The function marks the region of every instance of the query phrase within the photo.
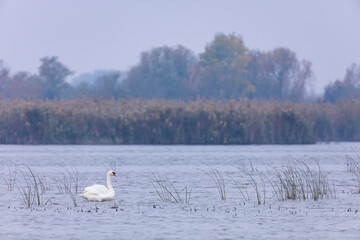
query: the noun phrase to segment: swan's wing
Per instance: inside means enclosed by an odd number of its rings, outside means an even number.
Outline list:
[[[89,194],[99,195],[104,194],[106,194],[110,191],[103,185],[96,184],[85,188],[84,193]]]

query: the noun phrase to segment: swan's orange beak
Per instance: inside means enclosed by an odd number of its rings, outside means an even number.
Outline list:
[[[113,172],[113,176],[116,176],[115,172],[114,174]]]

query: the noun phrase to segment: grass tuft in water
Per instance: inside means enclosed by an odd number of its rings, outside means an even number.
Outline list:
[[[210,176],[211,178],[214,182],[215,183],[219,193],[221,200],[226,200],[226,193],[225,182],[222,173],[220,172],[216,169],[214,169],[209,166],[208,166],[210,170],[209,172],[203,171],[206,175]]]
[[[23,182],[21,183],[20,184],[18,180],[16,184],[16,185],[24,202],[29,209],[33,204],[40,206],[42,202],[44,190],[44,181],[42,177],[32,170],[29,166],[25,165],[23,165],[27,168],[28,172],[20,171],[23,177]]]
[[[294,160],[292,164],[278,168],[274,167],[273,169],[275,176],[276,180],[270,180],[274,190],[275,194],[278,200],[301,200],[310,199],[317,200],[321,199],[325,196],[335,197],[334,189],[329,183],[326,172],[321,168],[319,164],[314,168],[310,168],[310,166],[304,162],[298,160]]]
[[[265,204],[266,202],[266,184],[264,178],[265,175],[261,172],[252,168],[251,170],[247,170],[247,168],[241,168],[243,169],[239,169],[246,175],[247,182],[243,184],[240,184],[240,182],[235,180],[234,181],[236,188],[238,188],[241,194],[245,201],[250,201],[251,199],[247,190],[247,187],[250,186],[253,188],[256,196],[256,200],[258,205]]]
[[[149,177],[155,190],[155,191],[162,202],[171,202],[184,203],[189,204],[190,202],[192,189],[190,187],[190,189],[186,186],[180,190],[167,178],[162,178],[159,172],[154,173],[153,171]]]
[[[75,207],[77,207],[77,201],[76,197],[79,192],[80,187],[79,182],[79,174],[76,168],[65,168],[65,172],[60,172],[61,176],[61,178],[59,179],[55,178],[56,186],[57,184],[58,192],[61,194],[67,194],[71,199],[74,206]]]
[[[353,178],[355,185],[355,186],[357,189],[357,193],[360,193],[360,157],[358,153],[354,151],[354,155],[352,156],[348,155],[346,156],[347,162],[347,171],[353,174],[354,178]]]
[[[8,191],[13,191],[16,183],[16,180],[17,170],[15,166],[13,169],[8,166],[7,165],[8,171],[9,172],[5,175],[0,176],[2,179],[7,188]]]

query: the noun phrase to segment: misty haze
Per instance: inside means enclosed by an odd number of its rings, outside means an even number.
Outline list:
[[[360,186],[360,62],[360,32],[355,30],[360,24],[360,2],[356,0],[336,1],[205,1],[94,1],[0,0],[0,151],[0,214],[0,239],[7,239],[261,239],[356,239],[360,232],[358,225]]]

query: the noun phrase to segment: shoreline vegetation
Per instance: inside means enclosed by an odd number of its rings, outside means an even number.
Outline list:
[[[130,99],[108,100],[95,98],[91,99],[59,100],[29,100],[0,99],[0,144],[310,144],[320,141],[360,141],[360,101],[351,100],[333,104],[320,102],[316,103],[297,103],[241,99],[237,100],[204,100],[200,99],[192,101],[158,100]]]

